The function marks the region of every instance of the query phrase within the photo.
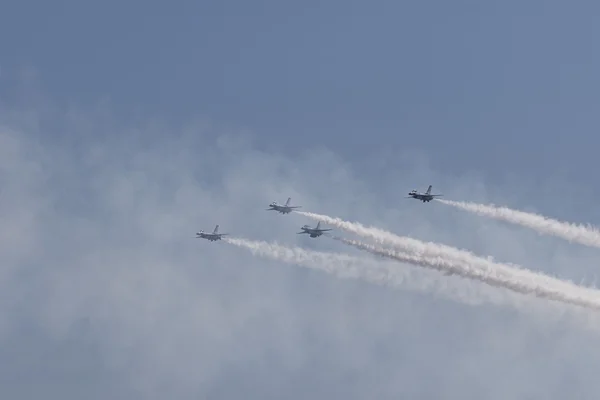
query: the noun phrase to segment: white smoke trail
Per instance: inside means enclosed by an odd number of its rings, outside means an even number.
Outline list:
[[[549,299],[561,302],[580,306],[600,311],[600,292],[591,293],[581,290],[560,291],[540,284],[536,282],[524,282],[516,278],[494,276],[481,269],[473,267],[467,264],[462,264],[439,257],[428,258],[418,255],[413,255],[399,252],[391,249],[387,249],[353,240],[337,237],[330,234],[330,237],[359,249],[367,251],[372,254],[387,257],[399,261],[437,270],[467,278],[478,280],[492,286],[508,289],[526,295],[533,295],[539,298]]]
[[[587,226],[565,222],[545,217],[541,215],[515,210],[505,207],[467,202],[461,202],[439,199],[435,201],[483,216],[523,226],[534,230],[541,234],[549,235],[561,238],[572,242],[576,242],[588,246],[600,248],[600,231],[592,226]]]
[[[541,273],[534,272],[514,264],[498,263],[486,258],[480,257],[468,251],[441,244],[430,242],[425,242],[412,238],[399,236],[387,231],[373,227],[366,227],[360,223],[345,221],[341,219],[308,212],[296,212],[312,219],[330,224],[343,230],[372,240],[379,244],[390,245],[409,254],[430,258],[439,258],[453,261],[459,265],[468,265],[472,268],[479,268],[488,276],[496,277],[500,279],[515,279],[532,284],[543,284],[554,290],[563,291],[577,291],[584,292],[591,296],[600,296],[600,292],[591,289],[578,286],[571,282],[557,279]]]
[[[406,255],[396,252],[397,257],[407,256],[407,264],[417,265],[417,270],[397,263],[401,260],[395,258],[389,262],[367,258],[360,258],[345,254],[317,252],[295,247],[288,247],[273,243],[236,238],[223,238],[223,241],[249,250],[255,255],[325,272],[344,279],[359,279],[371,283],[395,288],[399,287],[418,292],[432,294],[465,304],[474,306],[485,304],[492,304],[500,306],[510,306],[521,312],[527,313],[534,317],[544,317],[540,322],[565,322],[567,317],[573,317],[575,322],[595,330],[600,329],[600,321],[594,313],[562,303],[549,303],[541,299],[502,289],[497,287],[474,284],[470,280],[452,276],[442,277],[436,271],[418,270],[422,265],[414,262],[410,255]]]
[[[401,287],[420,292],[435,293],[460,302],[472,305],[488,302],[499,302],[492,292],[478,294],[461,287],[449,287],[446,283],[426,274],[416,274],[408,268],[399,268],[397,262],[385,262],[368,258],[362,258],[340,253],[328,253],[308,250],[297,247],[289,247],[274,243],[237,238],[222,238],[225,242],[248,249],[254,255],[325,272],[340,278],[349,279],[360,279],[371,283],[393,287]]]
[[[498,305],[505,305],[510,302],[511,294],[501,291],[474,285],[465,280],[454,280],[450,278],[443,279],[434,272],[413,270],[412,268],[400,268],[397,259],[387,262],[370,258],[360,258],[346,254],[318,252],[295,247],[289,247],[273,243],[231,237],[221,239],[228,243],[251,250],[252,254],[325,272],[341,278],[361,279],[371,283],[396,287],[401,287],[420,292],[433,293],[470,305],[477,305],[485,303],[492,303]]]

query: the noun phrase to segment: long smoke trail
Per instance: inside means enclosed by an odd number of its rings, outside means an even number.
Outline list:
[[[573,242],[588,246],[600,248],[600,231],[593,227],[561,221],[545,217],[541,215],[515,210],[505,207],[467,202],[461,202],[439,199],[435,201],[483,216],[515,224],[532,229],[541,234],[549,235],[557,237]]]
[[[443,278],[433,271],[404,268],[398,264],[399,258],[394,258],[389,262],[368,258],[360,258],[346,254],[317,252],[296,247],[288,247],[273,243],[249,240],[241,238],[223,238],[222,241],[250,250],[255,255],[326,272],[340,278],[351,279],[360,279],[371,283],[393,287],[401,287],[409,290],[442,296],[449,299],[470,305],[477,305],[489,303],[501,306],[512,306],[520,310],[530,310],[537,307],[530,297],[524,297],[519,294],[495,288],[473,284],[468,280],[450,277]],[[548,311],[563,311],[556,308],[549,310],[546,304],[538,304],[547,318],[549,315]],[[419,267],[423,266],[406,254],[406,264],[411,264]],[[382,255],[373,250],[373,254]],[[397,257],[404,256],[396,252]],[[443,269],[430,267],[430,269]],[[432,265],[437,261],[431,261]]]
[[[540,284],[536,282],[524,282],[515,277],[499,277],[475,267],[439,257],[429,258],[417,255],[402,253],[391,249],[387,249],[353,240],[338,237],[329,235],[334,239],[359,249],[367,251],[372,254],[389,258],[402,262],[433,269],[467,278],[481,281],[492,286],[508,289],[518,293],[580,306],[600,311],[600,292],[587,290],[575,286],[567,290],[560,291]]]
[[[250,250],[251,254],[279,261],[325,272],[341,278],[360,279],[371,283],[396,287],[403,287],[421,292],[436,293],[467,304],[479,304],[486,302],[505,304],[493,292],[475,293],[470,287],[463,287],[459,284],[454,287],[448,287],[447,283],[426,274],[416,274],[408,268],[399,268],[396,261],[385,262],[369,258],[362,258],[340,253],[328,253],[308,250],[297,247],[289,247],[274,243],[229,237],[222,241]]]
[[[546,285],[560,291],[567,291],[575,289],[599,295],[597,291],[577,286],[571,282],[557,279],[543,274],[534,272],[514,264],[497,263],[487,258],[480,257],[468,251],[441,244],[430,242],[425,242],[415,239],[396,235],[388,231],[373,227],[366,227],[360,223],[345,221],[341,219],[313,213],[297,211],[297,213],[318,221],[322,221],[346,231],[372,240],[381,245],[390,245],[409,254],[430,258],[439,258],[453,261],[459,265],[466,265],[483,270],[486,275],[494,276],[500,279],[517,278],[521,281]]]
[[[389,261],[360,258],[344,254],[315,252],[295,247],[287,247],[273,243],[235,238],[223,238],[223,241],[249,250],[255,255],[326,272],[340,278],[351,279],[360,279],[375,284],[415,291],[439,296],[468,305],[477,306],[488,303],[500,306],[508,306],[526,314],[540,323],[574,323],[595,331],[600,330],[600,316],[584,308],[557,302],[548,302],[542,299],[491,286],[473,284],[471,280],[453,276],[441,277],[437,272],[430,269],[411,268],[406,265],[398,265],[399,259],[394,259]]]

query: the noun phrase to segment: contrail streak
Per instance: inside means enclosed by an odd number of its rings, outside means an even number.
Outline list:
[[[524,282],[515,277],[500,277],[475,267],[439,257],[431,258],[403,253],[391,249],[387,249],[353,240],[338,237],[330,235],[334,239],[359,249],[367,251],[372,254],[389,258],[399,261],[452,274],[456,274],[464,278],[475,279],[490,285],[511,290],[522,294],[531,295],[542,298],[580,306],[600,311],[600,292],[578,287],[574,285],[568,290],[559,290],[547,287],[537,282]]]
[[[485,303],[489,303],[501,306],[511,305],[518,309],[530,309],[536,306],[527,298],[515,293],[479,285],[474,285],[468,280],[450,277],[443,278],[433,271],[405,268],[398,264],[398,258],[393,259],[388,262],[369,258],[360,258],[346,254],[318,252],[295,247],[289,247],[270,242],[248,240],[241,238],[222,238],[224,242],[232,244],[250,250],[252,254],[267,258],[322,271],[343,279],[360,279],[370,283],[392,287],[401,287],[409,290],[442,296],[455,301],[470,305],[479,305]],[[416,264],[409,258],[406,264],[421,266]],[[545,306],[546,315],[548,317],[548,310]]]
[[[404,286],[417,291],[426,292],[436,291],[444,295],[468,304],[479,304],[482,300],[474,298],[472,294],[454,293],[447,289],[445,284],[436,286],[436,280],[425,276],[415,277],[409,269],[398,268],[397,263],[390,262],[388,263],[369,258],[362,258],[346,254],[318,252],[295,247],[289,247],[274,243],[237,238],[222,238],[224,242],[248,249],[252,254],[279,261],[325,272],[341,278],[360,279],[371,283],[393,287]]]
[[[468,305],[476,306],[484,304],[493,304],[499,306],[509,306],[544,324],[549,322],[556,323],[567,323],[572,322],[595,331],[600,330],[600,320],[595,313],[590,313],[588,309],[557,302],[548,302],[542,299],[487,285],[473,284],[471,280],[453,276],[443,277],[431,269],[423,269],[419,266],[410,267],[410,263],[400,264],[398,258],[389,261],[361,258],[345,254],[316,252],[296,247],[286,247],[279,244],[235,238],[222,238],[226,242],[250,250],[252,254],[300,266],[322,271],[342,279],[359,279],[370,283],[435,295]]]
[[[576,242],[588,246],[600,248],[600,231],[593,227],[561,221],[545,217],[541,215],[515,210],[509,208],[492,205],[487,205],[469,202],[461,202],[437,199],[438,202],[480,215],[522,226],[536,231],[541,234],[549,235],[561,238],[572,242]]]
[[[297,213],[318,221],[322,221],[346,231],[372,240],[379,244],[392,246],[407,253],[428,258],[439,258],[453,261],[459,265],[466,265],[483,270],[488,275],[506,279],[515,277],[524,282],[543,284],[560,291],[568,291],[576,288],[597,296],[598,291],[577,286],[571,282],[557,279],[544,274],[534,272],[514,264],[498,263],[476,255],[468,251],[441,244],[430,242],[425,242],[415,239],[396,235],[388,231],[373,227],[366,227],[360,223],[345,221],[341,219],[308,212],[297,212]]]

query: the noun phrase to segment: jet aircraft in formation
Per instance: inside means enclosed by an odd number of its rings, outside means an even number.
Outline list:
[[[277,211],[282,214],[287,214],[291,213],[294,209],[301,208],[301,206],[290,206],[291,198],[290,196],[286,201],[285,205],[281,205],[276,202],[276,201],[273,202],[268,206],[271,207],[265,210],[269,211]]]
[[[321,222],[319,221],[314,229],[309,227],[311,226],[305,225],[301,228],[302,232],[298,232],[297,234],[309,234],[311,238],[315,238],[321,236],[324,232],[333,230],[331,229],[321,229],[320,226]]]
[[[230,234],[226,233],[218,233],[219,229],[219,225],[216,225],[214,231],[211,233],[204,232],[202,229],[201,231],[196,233],[196,238],[201,238],[206,239],[210,241],[214,241],[221,240],[222,236],[226,236]]]
[[[435,198],[433,197],[437,197],[444,196],[441,194],[431,194],[432,185],[430,185],[425,193],[420,193],[415,190],[413,190],[407,194],[409,195],[409,196],[405,198],[413,198],[419,200],[423,202],[429,202]]]
[[[284,205],[280,205],[275,201],[270,204],[267,211],[276,211],[282,214],[290,214],[294,209],[301,208],[301,206],[290,206],[291,198],[288,198]],[[425,202],[429,202],[436,197],[444,196],[441,194],[431,194],[432,185],[429,185],[427,191],[424,193],[420,193],[415,190],[412,190],[407,198],[413,198]],[[312,229],[308,224],[301,227],[302,232],[298,232],[297,234],[307,234],[312,238],[314,238],[322,236],[324,232],[330,231],[333,229],[320,229],[321,222],[319,221],[316,227]],[[210,241],[214,241],[221,240],[222,236],[229,235],[226,233],[218,233],[219,225],[217,225],[212,233],[208,233],[203,231],[198,232],[196,237],[206,239]]]

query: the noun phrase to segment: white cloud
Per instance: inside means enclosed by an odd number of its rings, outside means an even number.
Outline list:
[[[562,397],[571,390],[581,390],[581,398],[594,397],[599,388],[588,367],[599,356],[590,333],[567,317],[551,319],[483,304],[472,307],[423,293],[399,291],[334,277],[253,257],[242,249],[193,239],[195,231],[221,225],[221,230],[255,239],[272,240],[315,249],[357,253],[324,237],[315,241],[294,233],[307,221],[296,215],[280,216],[263,210],[271,200],[283,201],[289,196],[309,210],[375,224],[395,232],[454,245],[533,268],[541,268],[575,279],[595,270],[596,256],[579,248],[563,246],[518,229],[439,207],[403,199],[408,190],[431,183],[450,198],[461,199],[466,192],[485,200],[488,194],[512,189],[486,185],[471,176],[455,177],[437,172],[402,154],[376,160],[380,173],[367,178],[331,149],[312,149],[295,157],[261,151],[251,137],[221,130],[201,121],[176,130],[157,122],[120,122],[104,107],[91,113],[73,109],[67,113],[6,112],[0,121],[0,253],[2,257],[0,269],[0,348],[38,349],[20,368],[0,364],[2,369],[27,376],[21,384],[11,381],[7,386],[17,398],[26,383],[38,388],[52,365],[62,361],[76,370],[94,365],[86,379],[70,380],[74,372],[63,372],[64,386],[51,389],[57,396],[72,393],[65,387],[77,384],[86,392],[100,379],[117,384],[113,396],[137,395],[141,398],[188,397],[252,398],[363,397],[396,398],[406,395],[455,398]],[[66,359],[60,353],[48,358],[33,342],[45,349],[88,344],[98,353]],[[449,277],[447,281],[480,294],[502,295],[499,291]],[[36,333],[33,339],[21,334],[27,328]],[[387,169],[391,165],[405,164],[403,170]]]

